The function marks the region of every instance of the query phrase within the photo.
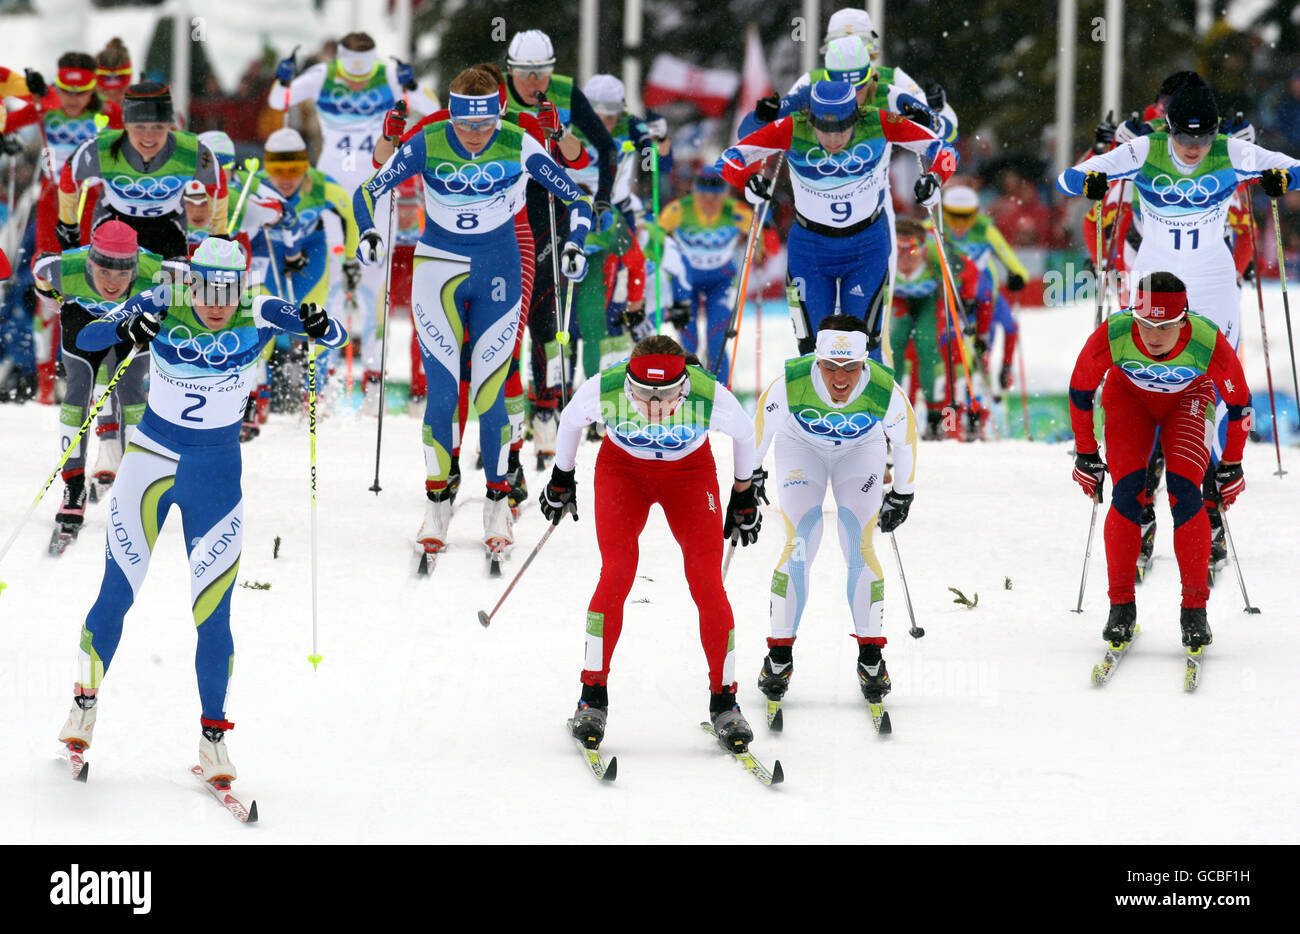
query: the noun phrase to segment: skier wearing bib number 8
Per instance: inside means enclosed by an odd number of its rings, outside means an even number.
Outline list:
[[[213,236],[200,244],[190,262],[190,284],[149,288],[81,329],[76,344],[83,351],[96,352],[127,340],[152,355],[147,408],[127,447],[110,498],[105,571],[99,593],[80,635],[80,673],[69,718],[58,738],[78,757],[91,744],[100,685],[119,645],[125,616],[144,583],[155,542],[172,505],[180,509],[188,557],[197,645],[195,665],[202,708],[199,760],[205,781],[227,781],[237,776],[224,741],[228,689],[235,656],[229,618],[244,528],[241,482],[240,428],[256,363],[265,344],[283,331],[334,348],[346,341],[344,328],[316,305],[295,306],[279,298],[252,295],[245,289],[247,260],[239,244]]]
[[[590,201],[537,141],[516,126],[501,121],[497,83],[487,73],[471,68],[460,73],[450,86],[449,120],[428,125],[400,147],[385,167],[357,191],[352,207],[362,233],[358,256],[365,265],[382,260],[382,239],[374,227],[374,207],[384,194],[414,175],[423,177],[427,223],[415,252],[412,285],[412,309],[427,374],[424,444],[428,506],[417,540],[428,555],[446,548],[454,489],[449,487],[463,352],[471,353],[471,398],[480,419],[480,440],[487,485],[483,540],[495,569],[514,542],[507,468],[511,431],[506,410],[504,388],[521,322],[521,260],[514,222],[530,177],[570,207],[571,233],[562,250],[561,270],[571,280],[581,280],[587,271],[583,245],[592,217]],[[461,349],[468,334],[468,351]]]

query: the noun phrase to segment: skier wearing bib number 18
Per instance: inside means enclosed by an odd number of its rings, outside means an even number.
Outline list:
[[[343,328],[316,305],[295,306],[276,297],[251,295],[245,288],[247,260],[240,245],[216,236],[202,241],[191,260],[189,285],[155,286],[81,328],[76,345],[91,353],[127,340],[148,350],[152,358],[147,408],[129,443],[112,490],[105,570],[98,597],[90,610],[80,636],[80,677],[74,686],[74,702],[59,740],[69,748],[75,772],[92,738],[100,686],[118,648],[125,618],[144,582],[157,537],[172,506],[180,509],[188,558],[197,646],[195,664],[202,710],[199,760],[204,780],[227,783],[237,776],[223,736],[234,725],[226,720],[227,695],[235,656],[229,618],[244,529],[239,432],[254,366],[265,344],[282,331],[335,348],[347,340]]]
[[[588,265],[582,248],[592,217],[590,201],[535,139],[515,125],[501,122],[497,82],[488,73],[472,68],[459,73],[450,86],[449,121],[429,124],[401,146],[384,168],[357,191],[352,204],[361,234],[358,256],[365,265],[383,260],[382,238],[374,228],[374,208],[382,196],[409,178],[422,175],[427,221],[415,252],[412,282],[412,308],[428,381],[423,431],[428,505],[417,541],[426,556],[445,549],[455,490],[449,487],[464,339],[469,337],[471,400],[479,416],[481,449],[487,484],[483,538],[494,574],[514,541],[507,469],[511,433],[503,391],[521,323],[521,262],[514,215],[523,202],[525,183],[531,178],[570,207],[571,232],[562,250],[561,271],[569,279],[582,280]]]

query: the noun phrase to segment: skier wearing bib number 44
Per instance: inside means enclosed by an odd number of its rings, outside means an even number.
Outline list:
[[[238,243],[212,236],[200,244],[191,260],[189,285],[151,287],[82,328],[76,342],[83,351],[98,351],[127,340],[152,354],[147,408],[127,447],[110,497],[105,571],[98,596],[88,614],[80,636],[80,677],[74,687],[74,702],[59,740],[67,746],[75,767],[92,740],[100,686],[117,649],[126,616],[144,582],[157,537],[172,506],[179,507],[187,550],[197,644],[195,664],[202,710],[199,760],[204,780],[225,783],[237,777],[225,743],[227,695],[234,659],[229,615],[244,531],[239,433],[254,367],[265,344],[282,331],[336,348],[347,339],[342,326],[314,304],[296,306],[275,297],[250,295],[244,286],[247,260]]]
[[[415,251],[411,306],[428,380],[423,433],[428,506],[417,540],[426,554],[436,554],[446,546],[455,488],[449,486],[463,352],[471,354],[470,395],[480,421],[480,440],[487,485],[483,537],[494,572],[514,542],[507,467],[511,435],[504,390],[521,322],[521,262],[514,217],[523,202],[525,185],[531,177],[570,207],[571,233],[562,250],[561,270],[570,279],[581,280],[587,271],[583,245],[592,217],[590,201],[533,137],[501,119],[497,84],[489,74],[471,67],[451,82],[448,121],[429,124],[400,147],[386,166],[355,193],[353,207],[361,235],[358,253],[362,263],[374,265],[382,258],[382,241],[374,226],[374,207],[383,195],[411,177],[422,175],[427,223]]]

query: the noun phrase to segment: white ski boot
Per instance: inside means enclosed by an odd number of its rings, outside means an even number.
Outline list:
[[[559,417],[556,409],[546,408],[538,408],[534,414],[532,421],[533,438],[536,457],[536,469],[540,471],[545,469],[556,453]]]
[[[510,506],[508,491],[488,489],[483,515],[484,525],[484,541],[489,562],[489,572],[492,577],[499,576],[501,572],[500,564],[502,559],[508,555],[514,544],[513,533],[514,516]]]
[[[207,782],[217,781],[227,783],[237,778],[237,771],[229,756],[229,752],[224,740],[225,730],[217,727],[204,725],[202,729],[199,751],[199,762],[203,772],[202,777]]]
[[[90,746],[97,715],[97,699],[94,692],[86,692],[78,686],[68,719],[59,735],[59,741],[73,751],[82,752]]]
[[[446,490],[427,493],[429,500],[426,506],[425,516],[417,536],[417,543],[423,546],[426,552],[436,552],[445,549],[448,539],[448,529],[453,509],[453,494]]]
[[[106,439],[101,437],[98,444],[98,452],[95,466],[91,474],[93,481],[88,493],[91,501],[96,502],[105,497],[115,480],[123,454],[123,444],[121,438],[121,428],[116,437]]]

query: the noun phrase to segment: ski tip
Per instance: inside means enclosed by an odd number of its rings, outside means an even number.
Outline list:
[[[783,711],[779,708],[775,713],[769,724],[770,731],[777,733],[781,733],[783,730]]]
[[[779,760],[776,760],[772,769],[772,779],[771,784],[774,785],[780,784],[784,782],[784,775],[782,766]]]
[[[489,566],[489,576],[492,578],[500,578],[502,575],[501,565],[499,559],[491,559]]]
[[[87,783],[90,770],[90,763],[86,762],[82,767],[80,771],[76,777],[76,781],[83,783]]]
[[[602,780],[604,782],[614,782],[617,777],[617,757],[613,757],[608,762]]]
[[[479,623],[485,628],[489,627],[490,623],[490,616],[484,611],[480,610],[477,615]]]
[[[247,818],[245,822],[251,824],[257,822],[259,817],[258,813],[257,802],[254,800],[249,806]]]
[[[883,736],[888,736],[892,735],[892,726],[889,712],[883,712],[879,729],[879,734]]]

